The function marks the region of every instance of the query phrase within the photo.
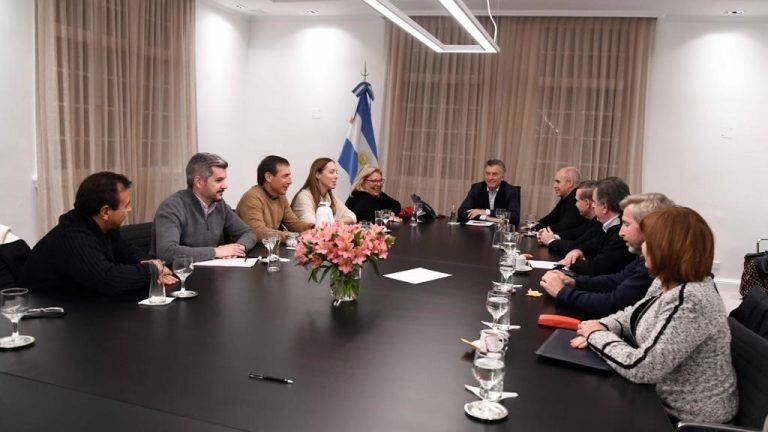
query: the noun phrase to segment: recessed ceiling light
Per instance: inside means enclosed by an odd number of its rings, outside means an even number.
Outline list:
[[[305,10],[304,13],[312,15],[319,14],[319,11],[315,10]]]
[[[743,10],[728,10],[724,11],[724,14],[729,15],[741,15],[745,13],[745,11]]]
[[[235,7],[239,9],[245,9],[245,6],[241,4],[235,4]]]

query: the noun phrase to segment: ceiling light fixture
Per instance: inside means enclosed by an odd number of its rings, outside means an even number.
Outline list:
[[[305,14],[314,15],[319,14],[319,11],[315,10],[305,10],[304,12]]]
[[[445,45],[401,10],[387,0],[362,0],[367,4],[398,26],[438,53],[497,53],[500,49],[493,39],[461,0],[438,0],[453,17],[473,38],[479,44],[475,45]]]
[[[245,9],[245,6],[241,4],[235,4],[235,7],[239,9]]]
[[[742,15],[746,12],[743,10],[726,10],[725,12],[724,10],[724,14],[729,15]]]

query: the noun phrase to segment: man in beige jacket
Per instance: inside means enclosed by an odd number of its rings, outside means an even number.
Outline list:
[[[270,235],[279,235],[282,242],[286,237],[288,232],[302,232],[313,227],[315,225],[300,220],[294,213],[286,197],[287,190],[292,183],[290,165],[286,159],[278,156],[271,155],[264,158],[260,163],[257,169],[258,185],[251,188],[242,196],[236,208],[236,214],[253,229],[259,238],[264,238]]]

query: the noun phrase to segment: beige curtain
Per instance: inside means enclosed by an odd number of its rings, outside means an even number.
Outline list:
[[[81,180],[91,173],[106,170],[123,173],[133,181],[131,222],[150,221],[158,204],[170,193],[184,186],[184,166],[196,148],[195,78],[194,69],[194,0],[36,0],[37,135],[38,189],[41,228],[46,231],[56,224],[58,216],[72,207],[76,190]]]
[[[406,33],[391,24],[387,25],[388,60],[381,142],[386,151],[387,192],[403,200],[415,191],[444,213],[449,205],[461,203],[471,182],[482,181],[484,160],[494,157],[507,163],[507,182],[522,186],[522,212],[541,216],[550,210],[556,199],[551,188],[552,176],[559,166],[576,165],[585,179],[597,179],[612,175],[623,177],[634,191],[640,191],[645,92],[656,20],[641,18],[580,18],[502,17],[498,19],[498,41],[501,51],[498,55],[468,54],[436,54]],[[417,20],[445,43],[467,43],[463,31],[447,17],[426,17]]]

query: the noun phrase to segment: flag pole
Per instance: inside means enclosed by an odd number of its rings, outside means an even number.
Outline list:
[[[364,61],[364,69],[361,75],[363,79],[363,82],[367,82],[367,78],[369,75],[369,73],[367,71],[367,63],[368,62]]]

